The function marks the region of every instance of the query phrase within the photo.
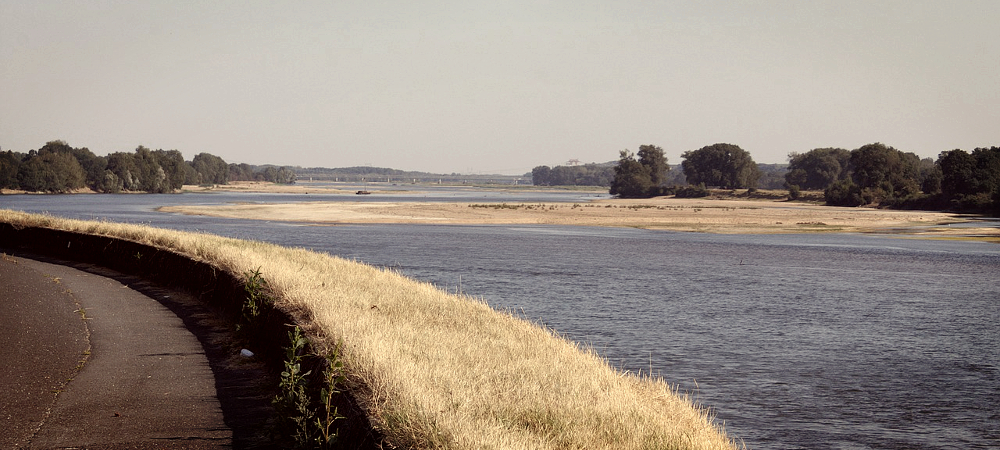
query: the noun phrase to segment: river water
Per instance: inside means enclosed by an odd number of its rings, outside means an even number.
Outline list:
[[[942,241],[849,234],[793,235],[724,235],[567,226],[307,225],[194,217],[153,212],[154,207],[170,204],[214,204],[239,201],[585,201],[595,194],[563,193],[503,193],[473,190],[443,189],[389,196],[248,195],[244,194],[0,196],[0,207],[84,219],[103,219],[206,232],[308,248],[395,269],[450,291],[461,291],[550,327],[576,341],[592,345],[616,367],[659,375],[711,408],[730,433],[754,449],[843,449],[1000,448],[1000,246],[978,242]]]

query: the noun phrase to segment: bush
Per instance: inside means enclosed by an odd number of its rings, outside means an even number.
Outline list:
[[[675,193],[675,198],[697,198],[706,197],[710,195],[710,193],[703,183],[698,184],[700,185],[694,186],[688,186],[676,188]]]
[[[980,212],[990,211],[994,206],[994,199],[986,192],[979,192],[974,194],[962,196],[957,199],[957,202],[953,200],[954,208],[961,211]]]
[[[798,185],[792,185],[788,186],[788,190],[789,194],[788,195],[790,200],[795,200],[799,199],[801,195],[801,191]]]
[[[844,179],[833,184],[823,192],[827,205],[836,206],[861,206],[863,202],[860,188],[849,179]]]
[[[276,412],[273,430],[275,439],[284,448],[332,448],[337,443],[338,433],[333,426],[334,421],[345,418],[339,414],[334,404],[334,398],[341,393],[338,386],[344,382],[343,365],[339,358],[340,352],[339,344],[332,354],[325,356],[325,364],[318,392],[315,381],[310,378],[311,370],[303,370],[304,356],[308,349],[310,343],[297,325],[293,331],[288,333],[290,344],[286,349],[285,369],[281,373],[279,387],[280,393],[273,398],[272,403]]]
[[[677,188],[675,187],[658,186],[650,189],[649,193],[651,197],[664,196],[674,195]]]

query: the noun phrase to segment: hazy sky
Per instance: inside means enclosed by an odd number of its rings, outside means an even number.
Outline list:
[[[525,173],[535,166],[617,160],[618,151],[652,143],[664,148],[671,164],[681,163],[680,153],[720,142],[738,144],[761,163],[785,162],[788,153],[823,147],[854,148],[877,141],[927,158],[949,149],[1000,145],[1000,1],[590,1],[582,0],[490,1],[54,1],[0,0],[0,148],[25,152],[57,138],[100,155],[144,145],[153,149],[178,149],[189,159],[201,151],[219,155],[229,162],[335,167],[365,165],[448,173]]]

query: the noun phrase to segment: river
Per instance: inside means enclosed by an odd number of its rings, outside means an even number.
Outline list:
[[[134,222],[304,247],[397,270],[450,291],[460,291],[550,327],[576,341],[594,346],[615,367],[659,375],[711,408],[730,433],[754,449],[831,449],[1000,448],[1000,245],[978,242],[911,239],[853,234],[769,235],[719,235],[626,229],[555,226],[307,225],[183,216],[153,212],[156,206],[187,203],[214,204],[236,201],[403,201],[585,201],[596,194],[564,193],[510,193],[444,188],[427,192],[381,196],[348,196],[225,194],[142,195],[0,196],[0,208],[49,213],[66,217]]]

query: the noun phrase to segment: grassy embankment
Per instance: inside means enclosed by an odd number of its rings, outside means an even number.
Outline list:
[[[355,396],[389,446],[416,448],[501,448],[728,449],[740,447],[713,422],[708,411],[678,393],[662,380],[616,370],[596,353],[539,326],[494,309],[476,299],[451,294],[393,272],[302,249],[287,248],[271,244],[126,224],[71,220],[0,210],[0,220],[18,226],[51,228],[124,239],[170,250],[211,264],[230,273],[243,274],[259,269],[266,279],[277,307],[303,319],[301,325],[321,350],[341,341],[348,390]]]

